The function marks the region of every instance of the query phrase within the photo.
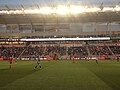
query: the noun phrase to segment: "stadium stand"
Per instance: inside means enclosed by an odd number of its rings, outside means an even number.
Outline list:
[[[51,43],[53,42],[47,42],[41,43],[39,42],[38,44],[34,43],[31,43],[26,46],[27,45],[22,46],[24,45],[18,45],[17,47],[17,45],[13,47],[9,47],[12,45],[6,45],[8,46],[1,45],[0,49],[1,53],[0,56],[6,59],[7,59],[11,56],[13,55],[14,57],[19,59],[22,58],[36,58],[36,53],[37,53],[42,57],[46,57],[48,59],[50,56],[53,59],[80,59],[82,57],[88,58],[91,57],[103,57],[107,59],[109,56],[111,60],[114,57],[119,56],[120,56],[120,48],[119,43],[115,44],[117,43],[111,43],[111,44],[106,41],[103,42],[99,41],[101,42],[96,41],[88,42],[86,44],[82,42],[77,42],[79,41],[75,42],[75,40],[73,45],[73,41],[69,42],[62,42],[58,44],[58,42],[54,43],[56,42]],[[81,43],[83,44],[80,44]],[[99,44],[100,43],[102,44]]]
[[[106,2],[105,4],[107,5],[103,6],[99,6],[99,5],[95,3],[89,4],[85,2],[84,3],[82,7],[80,3],[71,3],[71,5],[68,5],[68,2],[64,2],[64,4],[59,2],[60,5],[61,3],[61,7],[58,5],[52,5],[55,3],[50,3],[52,2],[46,4],[47,8],[43,5],[42,4],[37,2],[37,4],[31,3],[27,4],[29,5],[24,4],[22,5],[17,3],[18,5],[13,4],[11,5],[0,5],[1,9],[0,14],[0,52],[0,56],[6,59],[13,55],[14,57],[19,59],[24,58],[36,58],[36,54],[38,54],[42,57],[56,59],[77,59],[95,57],[103,57],[106,59],[111,59],[120,56],[120,52],[119,48],[120,48],[119,42],[120,38],[120,22],[119,24],[120,19],[119,12],[120,14],[120,9],[119,5],[114,5],[111,2],[112,8]],[[110,39],[105,41],[103,40],[99,40],[102,38],[108,38]],[[50,39],[54,39],[56,41],[50,41]],[[96,40],[92,39],[95,38],[100,38]],[[28,38],[28,41],[24,40]],[[35,43],[35,40],[39,40],[37,41]],[[73,39],[74,37],[74,40],[70,40]],[[80,39],[81,37],[81,40],[77,40]],[[5,1],[1,2],[2,3]],[[10,2],[13,3],[15,2]],[[68,40],[65,39],[67,38]]]

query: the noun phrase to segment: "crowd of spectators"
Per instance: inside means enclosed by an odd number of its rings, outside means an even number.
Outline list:
[[[112,53],[109,49],[108,46],[89,46],[90,54],[93,55],[98,55],[102,56],[107,55],[112,55]]]
[[[45,55],[50,55],[48,54],[54,53],[59,54],[61,57],[61,55],[65,55],[66,53],[66,47],[54,46],[47,46],[45,50]]]
[[[40,47],[36,46],[34,47],[28,46],[30,47],[26,47],[22,53],[21,56],[25,56],[23,57],[28,56],[35,56],[37,52],[39,55],[42,55],[44,51],[45,47],[41,46]]]
[[[22,52],[25,48],[26,47],[2,47],[4,46],[0,47],[0,53],[1,51],[0,56],[2,57],[6,59],[6,58],[13,57],[18,57]]]
[[[104,56],[116,54],[120,54],[120,46],[95,46],[89,45],[88,48],[90,50],[87,50],[86,46],[70,46],[72,47],[62,46],[57,45],[55,46],[34,46],[28,45],[30,46],[20,47],[3,47],[5,46],[0,47],[0,56],[6,59],[7,58],[11,57],[12,56],[16,58],[23,57],[36,57],[36,53],[37,54],[40,56],[48,56],[59,59],[61,57],[65,55],[67,55],[71,57],[80,57],[84,56],[86,57],[88,56],[89,58],[89,55],[98,56]]]
[[[115,55],[118,54],[120,54],[120,46],[109,46],[112,51]]]
[[[80,56],[84,56],[88,55],[88,53],[86,47],[82,46],[84,47],[69,47],[68,49],[68,53],[67,51],[68,55]]]

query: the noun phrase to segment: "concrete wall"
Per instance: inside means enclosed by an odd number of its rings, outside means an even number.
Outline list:
[[[65,29],[58,29],[49,31],[45,31],[45,32],[42,31],[38,32],[40,31],[35,32],[34,30],[21,30],[23,31],[19,30],[6,30],[6,27],[2,26],[1,28],[0,26],[0,36],[6,35],[9,36],[7,35],[12,36],[10,35],[15,36],[13,35],[22,36],[20,35],[25,36],[33,36],[31,35],[36,36],[57,36],[61,35],[59,36],[64,35],[62,36],[67,35],[81,35],[94,34],[98,34],[96,33],[101,32],[101,34],[104,30],[105,32],[109,31],[107,32],[112,31],[120,31],[120,24],[114,24],[116,23],[108,24],[107,23],[101,24],[93,24],[95,23],[89,24],[90,23],[86,24],[74,23],[70,23],[69,26],[69,28]]]

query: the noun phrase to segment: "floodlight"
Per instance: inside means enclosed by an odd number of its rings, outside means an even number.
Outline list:
[[[56,10],[56,13],[62,15],[64,15],[70,13],[70,11],[68,7],[59,5]]]
[[[116,10],[114,11],[120,11],[120,7],[118,6],[117,5],[114,9]]]
[[[96,7],[92,8],[89,8],[85,11],[88,12],[96,12],[101,11],[101,9]]]
[[[104,7],[103,11],[114,11],[114,8],[108,7]]]
[[[86,8],[78,6],[73,6],[73,4],[70,8],[71,15],[72,14],[78,14],[86,11]]]
[[[39,13],[44,14],[48,14],[52,13],[52,9],[49,7],[44,7],[40,9],[39,12]]]

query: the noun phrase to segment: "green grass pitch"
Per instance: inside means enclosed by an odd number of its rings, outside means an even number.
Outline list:
[[[7,61],[0,61],[0,90],[120,90],[120,62],[118,62],[115,60],[111,61],[109,60],[103,61],[99,61],[99,64],[96,64],[95,61],[75,61],[75,63],[72,63],[72,61],[60,61],[56,60],[58,61],[41,61],[42,68],[40,69],[35,70],[33,69],[36,64],[36,61],[18,61],[16,65],[13,61],[12,68],[13,69],[9,69],[9,66]]]

